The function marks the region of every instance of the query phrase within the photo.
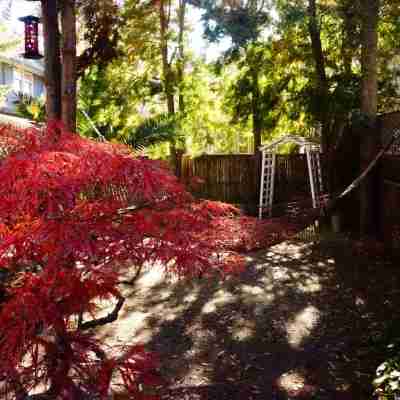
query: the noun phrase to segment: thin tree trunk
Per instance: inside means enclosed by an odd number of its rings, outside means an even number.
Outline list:
[[[259,85],[258,72],[255,68],[251,70],[252,82],[252,110],[253,128],[254,154],[256,154],[261,146],[262,132],[262,122],[260,108],[260,92]]]
[[[45,73],[46,95],[46,112],[47,120],[57,120],[61,119],[61,69],[60,48],[59,44],[60,40],[60,36],[58,24],[57,5],[57,0],[42,0],[42,18],[44,34]]]
[[[63,59],[62,82],[62,120],[65,126],[69,131],[74,132],[76,131],[76,64],[76,19],[75,0],[64,0],[62,4],[62,15],[61,19],[62,23],[63,45],[62,49]]]
[[[362,68],[361,99],[361,110],[368,118],[375,119],[377,111],[377,68],[378,46],[378,34],[377,30],[378,26],[378,16],[380,4],[379,0],[362,0],[362,52],[361,56]]]
[[[180,114],[183,115],[185,114],[185,103],[183,91],[184,87],[184,71],[185,65],[184,42],[185,21],[186,11],[186,0],[179,0],[178,19],[179,30],[178,37],[178,52],[177,73],[178,85],[179,89],[178,104]],[[175,150],[176,155],[175,160],[176,164],[175,171],[176,176],[180,178],[182,175],[182,157],[186,150],[185,147],[185,143],[183,143],[183,149]]]
[[[379,140],[376,135],[376,119],[378,99],[377,98],[378,84],[377,80],[378,76],[377,66],[378,52],[378,19],[380,4],[380,0],[361,0],[362,14],[362,49],[361,58],[362,70],[361,93],[361,111],[366,120],[360,136],[360,169],[363,170],[373,157],[376,154]],[[373,178],[369,177],[360,187],[360,234],[371,234],[377,231],[376,226],[374,226],[376,198],[374,192]]]
[[[343,39],[342,44],[341,51],[343,62],[343,71],[347,80],[350,80],[352,77],[352,64],[353,58],[357,52],[359,46],[359,42],[357,32],[358,28],[357,19],[356,17],[357,13],[358,0],[347,0],[343,2],[342,9],[342,16],[343,22],[342,35]]]
[[[311,42],[311,47],[315,65],[316,77],[316,89],[317,119],[321,125],[321,145],[323,153],[327,153],[329,145],[328,142],[329,129],[327,104],[328,96],[328,85],[325,68],[325,59],[322,47],[320,32],[317,16],[316,0],[309,0],[308,5],[308,11],[309,21],[308,26]]]
[[[167,101],[167,105],[168,113],[172,115],[175,113],[174,97],[173,88],[172,76],[170,64],[168,58],[168,47],[167,34],[169,23],[168,18],[165,11],[165,1],[161,0],[159,3],[160,34],[160,43],[162,59],[163,79],[165,93]]]
[[[179,0],[179,33],[178,37],[179,55],[178,65],[177,66],[179,86],[179,111],[183,114],[185,111],[185,106],[183,93],[184,75],[185,58],[184,53],[184,38],[185,22],[186,4],[186,0]]]
[[[169,20],[170,8],[167,16],[165,9],[165,0],[159,0],[160,40],[160,44],[162,60],[163,81],[168,113],[172,117],[175,113],[175,107],[172,77],[172,73],[170,63],[168,59],[168,44],[167,35],[169,24]],[[171,140],[170,145],[170,161],[175,174],[179,173],[177,155],[176,144],[174,140]],[[168,7],[171,7],[170,3]]]

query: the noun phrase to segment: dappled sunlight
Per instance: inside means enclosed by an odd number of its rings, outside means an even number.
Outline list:
[[[205,303],[202,308],[202,313],[207,314],[211,313],[216,311],[218,307],[223,306],[227,304],[232,303],[235,299],[234,295],[228,291],[227,290],[219,289],[214,295],[214,297]]]
[[[308,396],[314,396],[317,388],[307,383],[307,379],[305,375],[305,371],[301,370],[291,370],[284,373],[277,379],[276,383],[279,390],[284,393],[288,396],[296,398],[309,398]]]
[[[165,275],[164,270],[161,266],[157,266],[155,265],[150,268],[147,268],[143,271],[146,273],[141,274],[137,281],[136,287],[141,288],[146,288],[155,286],[161,284],[165,281]]]
[[[372,315],[369,311],[369,300],[363,290],[350,290],[337,272],[338,268],[348,271],[330,251],[321,254],[319,248],[295,241],[275,246],[263,253],[252,253],[249,257],[249,265],[243,273],[221,280],[204,278],[192,280],[172,280],[160,271],[143,271],[135,286],[124,289],[127,301],[115,326],[102,328],[99,333],[108,341],[114,334],[119,343],[128,342],[143,343],[149,349],[159,354],[162,362],[162,374],[170,384],[167,393],[172,393],[173,397],[161,396],[162,400],[180,400],[186,397],[190,400],[220,399],[225,400],[251,399],[258,400],[272,399],[276,389],[278,398],[325,398],[322,389],[329,386],[333,393],[348,392],[346,375],[342,370],[353,360],[347,339],[354,324],[367,324]]]
[[[310,275],[310,276],[303,279],[299,282],[298,283],[298,290],[304,293],[314,293],[318,292],[322,290],[322,285],[321,285],[319,276],[315,275]]]
[[[255,334],[256,330],[256,324],[254,320],[249,320],[242,317],[238,317],[233,321],[232,325],[229,329],[229,331],[234,339],[240,342],[241,341],[251,338]]]
[[[252,285],[242,284],[239,288],[241,297],[241,301],[245,304],[255,308],[255,310],[259,308],[260,304],[263,308],[264,307],[270,304],[275,300],[276,296],[274,292],[274,285],[269,285],[269,284],[261,286],[256,285]]]
[[[317,325],[319,320],[320,314],[319,310],[315,306],[310,305],[305,308],[286,324],[286,328],[288,343],[294,348],[300,348],[305,339],[307,339],[311,334],[313,330]]]

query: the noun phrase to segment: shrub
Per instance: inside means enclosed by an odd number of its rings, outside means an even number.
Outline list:
[[[238,211],[222,203],[197,203],[161,163],[143,158],[135,158],[127,146],[95,142],[65,131],[57,123],[50,123],[46,130],[13,130],[6,128],[0,129],[0,144],[2,159],[0,163],[0,288],[1,294],[0,321],[0,397],[6,399],[107,399],[116,375],[133,399],[152,398],[143,388],[160,383],[156,371],[158,363],[154,354],[147,353],[143,347],[127,345],[123,348],[108,350],[98,341],[92,328],[116,320],[124,302],[119,287],[120,278],[133,268],[156,263],[163,265],[166,270],[184,277],[203,275],[216,271],[223,273],[240,270],[244,260],[230,250],[252,247],[254,241],[265,233],[258,222],[238,215]],[[115,302],[114,309],[105,317],[97,318],[95,313],[98,300],[109,299]],[[237,221],[231,231],[224,232],[223,227],[227,221]],[[239,242],[232,239],[240,229],[246,230]],[[35,397],[32,393],[39,390],[42,397]]]

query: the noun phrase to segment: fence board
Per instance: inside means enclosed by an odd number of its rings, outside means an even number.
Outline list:
[[[383,180],[381,210],[380,210],[383,238],[386,246],[397,251],[400,250],[400,155],[386,155],[382,161],[381,172],[381,179]]]
[[[259,195],[260,165],[260,156],[251,154],[237,154],[233,155],[205,155],[192,159],[187,156],[183,157],[182,164],[182,179],[187,182],[194,177],[202,178],[203,183],[199,185],[195,192],[196,196],[237,204],[246,204],[253,208],[257,208]],[[296,155],[277,155],[275,200],[278,202],[287,200],[292,197],[293,193],[309,193],[306,157],[302,154]]]
[[[394,181],[400,181],[400,157],[399,155],[393,156],[395,155],[385,155],[382,161],[382,171],[383,179]]]
[[[253,155],[206,155],[192,159],[186,156],[182,159],[182,175],[184,180],[188,181],[195,176],[200,178],[204,181],[197,189],[194,194],[199,197],[246,205],[249,210],[256,210],[258,205],[259,185],[260,158]],[[391,248],[400,249],[400,155],[387,155],[382,159],[380,179],[382,191],[379,214],[385,243]],[[275,202],[283,203],[296,198],[296,195],[309,195],[309,187],[306,157],[302,154],[294,155],[277,155],[276,173]]]

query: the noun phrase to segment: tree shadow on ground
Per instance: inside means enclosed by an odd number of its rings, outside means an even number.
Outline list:
[[[381,355],[374,344],[384,332],[387,322],[399,317],[398,283],[399,279],[395,266],[355,255],[348,240],[317,243],[285,242],[266,251],[250,255],[248,269],[238,276],[230,276],[223,280],[216,279],[170,282],[159,277],[140,282],[132,291],[117,326],[106,328],[100,333],[105,339],[119,337],[121,341],[137,340],[146,343],[147,347],[160,355],[163,374],[169,384],[162,394],[163,399],[344,399],[370,399],[372,395],[371,380]]]

